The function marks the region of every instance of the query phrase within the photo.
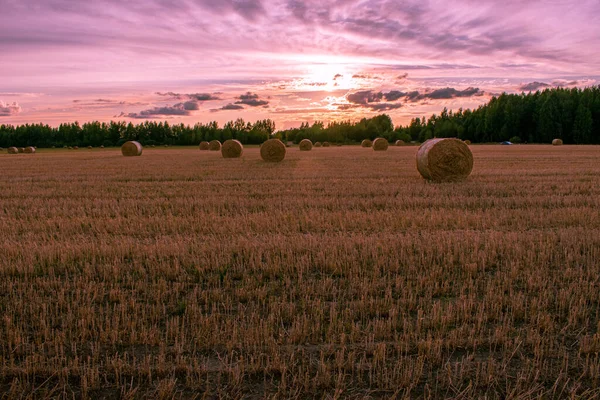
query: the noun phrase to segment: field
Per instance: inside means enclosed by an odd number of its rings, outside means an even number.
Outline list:
[[[472,146],[476,164],[469,180],[459,184],[431,184],[422,180],[415,169],[416,147],[392,147],[384,153],[358,147],[318,148],[306,153],[291,147],[284,163],[262,163],[257,148],[246,149],[242,159],[222,159],[219,153],[187,148],[144,149],[143,157],[122,157],[118,149],[40,151],[34,155],[0,155],[3,184],[0,200],[0,397],[13,398],[404,398],[600,398],[600,146],[483,146]]]

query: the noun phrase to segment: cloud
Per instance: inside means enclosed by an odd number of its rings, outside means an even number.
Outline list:
[[[260,100],[258,94],[247,92],[247,93],[238,97],[239,101],[236,101],[235,104],[240,104],[251,106],[251,107],[266,106],[270,103],[269,102],[265,100]]]
[[[406,93],[405,93],[401,91],[394,90],[384,94],[384,96],[385,100],[390,101],[395,101],[401,98],[406,96]]]
[[[266,10],[262,4],[261,0],[196,0],[196,3],[208,10],[218,15],[222,15],[225,13],[232,11],[241,16],[248,21],[253,21],[266,14]]]
[[[156,92],[157,95],[162,96],[169,97],[177,99],[187,99],[199,101],[205,101],[220,100],[219,97],[209,93],[197,93],[183,94],[172,92]]]
[[[334,81],[338,79],[338,78],[342,78],[343,76],[343,75],[338,73],[338,74],[335,75],[333,79]]]
[[[383,92],[375,92],[371,90],[363,90],[365,91],[360,91],[353,93],[347,95],[346,98],[348,102],[356,104],[365,105],[369,103],[378,102],[382,100],[383,96]]]
[[[367,107],[374,111],[386,111],[400,108],[403,106],[399,103],[378,103],[374,104],[368,104]]]
[[[123,114],[119,116],[125,116],[129,118],[140,119],[145,119],[158,118],[166,116],[186,116],[191,115],[191,111],[194,111],[199,109],[198,103],[195,101],[188,101],[186,102],[180,103],[170,106],[155,107],[151,109],[141,111],[137,113],[130,113],[126,114],[122,113]]]
[[[549,84],[542,82],[535,81],[530,83],[521,85],[518,90],[525,91],[535,91],[541,88],[545,88],[550,86]]]
[[[429,93],[421,94],[422,98],[437,99],[450,99],[458,97],[469,97],[482,94],[478,88],[474,88],[470,87],[464,90],[460,91],[453,88],[446,87],[448,88],[438,89],[433,91]]]
[[[0,101],[0,117],[5,116],[12,116],[18,114],[22,111],[22,109],[18,103],[14,102],[11,104]]]
[[[230,103],[218,109],[213,109],[209,110],[212,112],[216,112],[224,110],[242,110],[245,108],[241,105],[233,104]]]

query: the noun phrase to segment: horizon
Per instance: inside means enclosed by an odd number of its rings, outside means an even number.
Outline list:
[[[3,1],[0,29],[0,53],[4,56],[0,69],[0,124],[45,123],[55,127],[63,122],[121,121],[137,123],[149,120],[190,125],[215,121],[221,124],[241,117],[248,122],[269,118],[282,130],[317,121],[354,121],[386,112],[396,125],[405,125],[413,118],[439,114],[442,109],[475,108],[501,93],[519,93],[554,87],[589,87],[599,83],[600,57],[594,50],[600,42],[593,18],[600,12],[600,3],[585,0],[576,4],[536,1],[528,3],[464,0],[449,8],[443,2],[338,0],[327,6],[315,1],[214,0],[130,2],[125,5],[113,0],[105,0],[92,4],[79,4],[64,0],[52,0],[41,4],[28,0],[19,2]]]

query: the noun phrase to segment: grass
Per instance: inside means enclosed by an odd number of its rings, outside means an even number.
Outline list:
[[[258,148],[248,148],[241,159],[222,160],[220,153],[177,148],[145,149],[142,157],[121,157],[119,149],[40,152],[34,155],[0,155],[5,184],[0,195],[0,392],[5,398],[240,398],[390,398],[536,398],[600,398],[600,163],[600,146],[483,146],[472,146],[476,164],[469,181],[459,184],[430,184],[420,179],[415,166],[416,147],[391,147],[384,153],[358,147],[320,148],[305,153],[291,147],[282,164],[262,163]]]

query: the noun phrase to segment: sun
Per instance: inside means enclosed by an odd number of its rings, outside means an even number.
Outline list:
[[[314,87],[326,91],[332,91],[336,89],[349,88],[351,74],[347,70],[346,66],[338,64],[323,63],[321,64],[314,64],[307,66],[303,79],[305,85]]]

